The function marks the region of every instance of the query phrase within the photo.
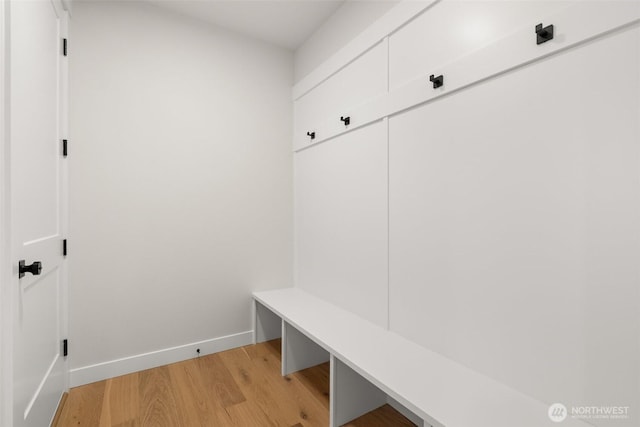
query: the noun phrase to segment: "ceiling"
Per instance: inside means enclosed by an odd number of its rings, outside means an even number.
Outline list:
[[[224,28],[245,34],[294,51],[334,12],[343,4],[345,0],[147,0],[158,6],[188,16],[203,20]]]

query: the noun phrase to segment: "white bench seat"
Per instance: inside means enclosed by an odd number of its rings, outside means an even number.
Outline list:
[[[536,400],[503,384],[412,342],[334,305],[296,288],[253,293],[255,301],[283,320],[282,329],[288,324],[317,344],[332,356],[332,370],[335,363],[342,363],[414,414],[428,426],[465,427],[533,427],[558,426],[548,416],[549,405]],[[587,426],[582,422],[569,417],[562,422],[562,426]],[[336,395],[333,384],[331,399],[344,398],[344,393]],[[283,335],[283,360],[286,352],[286,330]],[[331,420],[339,420],[332,413]],[[332,381],[337,379],[332,372]]]

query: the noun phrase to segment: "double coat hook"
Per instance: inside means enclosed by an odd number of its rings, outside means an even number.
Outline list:
[[[543,23],[536,25],[535,30],[537,37],[537,44],[539,45],[553,39],[554,37],[554,25],[548,25],[547,27],[543,27]]]
[[[437,76],[436,78],[436,76],[432,74],[429,79],[433,84],[433,88],[436,89],[442,86],[443,86],[444,79],[443,75]]]

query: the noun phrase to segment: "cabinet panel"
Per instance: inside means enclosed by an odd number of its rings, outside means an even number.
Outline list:
[[[387,145],[386,122],[378,122],[306,149],[295,154],[295,197],[297,286],[361,316],[383,327],[387,326]]]
[[[472,1],[444,0],[424,12],[389,38],[389,86],[392,90],[414,79],[440,72],[439,68],[498,39],[506,36],[524,26],[530,25],[534,40],[534,27],[544,18],[569,6],[572,2],[564,1]]]
[[[401,114],[389,119],[390,263],[390,329],[429,348],[547,402],[563,402],[568,405],[610,404],[635,407],[640,397],[638,382],[640,353],[637,337],[640,332],[640,183],[637,176],[640,169],[640,29],[636,26],[530,65]]]
[[[318,138],[322,137],[327,125],[331,127],[336,124],[340,124],[339,117],[345,115],[349,109],[386,92],[387,86],[387,55],[386,42],[380,42],[375,46],[334,75],[294,102],[295,126],[294,142],[298,147],[308,144],[310,140],[306,133],[310,131],[315,131]]]

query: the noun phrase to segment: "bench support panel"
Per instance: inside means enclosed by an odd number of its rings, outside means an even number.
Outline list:
[[[282,337],[282,321],[280,317],[260,303],[254,300],[254,312],[255,320],[254,324],[255,330],[254,343],[258,343],[268,341]]]
[[[396,410],[412,422],[418,427],[434,427],[428,423],[423,420],[390,396],[387,396],[387,403]]]
[[[293,372],[299,371],[329,361],[329,353],[324,349],[285,321],[282,321],[282,376],[287,375]]]
[[[387,395],[336,357],[332,355],[330,361],[330,427],[338,427],[387,403]]]

